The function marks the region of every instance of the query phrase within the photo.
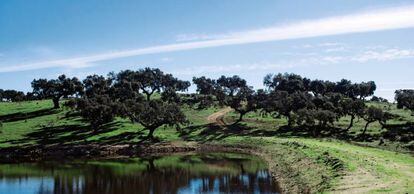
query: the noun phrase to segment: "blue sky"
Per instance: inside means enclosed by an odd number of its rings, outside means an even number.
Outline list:
[[[158,67],[183,79],[190,80],[192,76],[204,75],[215,78],[221,75],[240,75],[256,88],[261,88],[263,76],[269,73],[290,72],[317,79],[339,80],[345,78],[356,82],[374,80],[378,87],[376,95],[392,99],[394,90],[401,88],[414,88],[414,1],[362,0],[268,1],[227,0],[193,1],[188,0],[138,1],[86,1],[82,0],[62,1],[45,1],[1,0],[0,5],[0,88],[29,91],[31,79],[43,77],[54,78],[63,73],[81,78],[91,74],[106,74],[111,71],[119,71],[125,69],[138,69],[144,67]]]

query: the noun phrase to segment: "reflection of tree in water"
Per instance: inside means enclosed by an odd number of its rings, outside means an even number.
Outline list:
[[[242,163],[238,164],[231,161],[232,165],[237,166],[237,170],[239,174],[233,175],[222,173],[218,173],[218,175],[206,175],[202,173],[194,173],[191,168],[177,168],[172,166],[159,168],[154,162],[158,158],[147,158],[143,159],[147,165],[146,170],[134,173],[121,174],[117,174],[109,167],[105,167],[93,165],[87,166],[86,170],[82,176],[54,176],[54,182],[53,193],[58,194],[76,194],[80,193],[97,194],[110,194],[115,193],[119,194],[138,193],[178,193],[190,187],[198,192],[253,193],[258,192],[273,193],[277,192],[277,188],[266,170],[260,170],[254,173],[245,171],[245,168]],[[213,162],[209,159],[209,164],[213,163],[227,167],[225,163],[230,161],[216,160]],[[40,188],[38,193],[43,194],[50,193],[50,191]],[[205,168],[209,168],[207,164]],[[205,162],[205,160],[200,161]]]

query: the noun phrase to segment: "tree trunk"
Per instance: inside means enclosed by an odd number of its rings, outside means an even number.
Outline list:
[[[355,115],[351,115],[351,120],[349,124],[349,125],[346,130],[348,131],[353,127],[353,123],[355,118]]]
[[[150,128],[148,129],[149,131],[147,138],[151,140],[154,140],[154,138],[153,134],[155,130],[155,128]]]
[[[235,120],[237,121],[233,124],[236,124],[242,121],[243,117],[246,113],[240,113],[238,120]]]
[[[314,137],[319,137],[320,132],[319,129],[318,130],[316,126],[313,126],[311,131],[312,131],[313,138]]]
[[[382,128],[383,129],[387,127],[386,120],[385,122],[383,121],[379,121],[380,124]]]
[[[59,99],[60,98],[53,98],[52,101],[53,99],[54,109],[59,109],[60,108]]]
[[[293,122],[291,117],[289,113],[286,117],[287,117],[288,121],[288,127],[290,128],[292,126]]]
[[[363,135],[364,137],[369,124],[372,122],[368,121],[367,122],[362,133],[362,137]]]
[[[145,90],[143,90],[143,93],[147,94],[146,95],[147,102],[148,101],[150,101],[151,96],[154,92],[156,90],[151,90],[153,91],[149,92]]]
[[[148,165],[147,168],[148,172],[153,172],[157,171],[155,166],[154,163],[154,158],[150,158],[148,161]]]

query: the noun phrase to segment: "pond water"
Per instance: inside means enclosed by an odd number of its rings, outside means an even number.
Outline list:
[[[157,157],[99,160],[31,163],[19,164],[0,164],[0,194],[47,194],[51,193],[60,194],[115,194],[140,193],[144,194],[173,193],[278,193],[279,189],[272,179],[266,168],[266,164],[261,159],[250,155],[227,153],[210,153],[206,154],[176,155]]]

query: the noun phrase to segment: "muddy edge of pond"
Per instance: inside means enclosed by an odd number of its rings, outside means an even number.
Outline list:
[[[87,145],[65,146],[41,147],[11,148],[0,148],[0,163],[8,163],[31,162],[53,160],[88,159],[103,159],[125,157],[137,157],[159,155],[168,155],[174,153],[188,153],[192,152],[196,153],[209,152],[231,152],[256,155],[263,159],[267,164],[273,179],[279,186],[283,193],[310,193],[315,190],[308,185],[307,185],[292,178],[291,174],[282,173],[282,169],[289,167],[282,164],[279,164],[265,151],[256,147],[243,145],[213,144],[208,143],[202,144],[191,142],[186,143],[181,143],[177,145],[173,143],[158,143],[147,145],[127,145],[105,146],[95,144]],[[301,172],[296,172],[293,174],[300,173]]]

